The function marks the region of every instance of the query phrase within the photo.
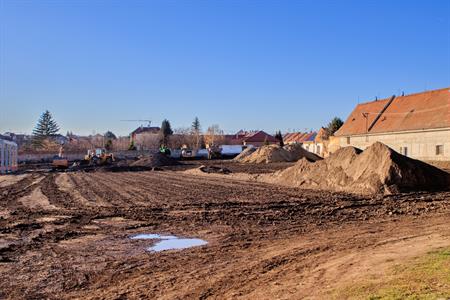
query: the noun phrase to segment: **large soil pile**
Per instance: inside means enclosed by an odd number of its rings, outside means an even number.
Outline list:
[[[290,153],[292,160],[293,161],[297,161],[300,159],[305,158],[309,161],[314,162],[318,160],[322,160],[323,159],[319,156],[303,148],[302,145],[298,144],[288,144],[290,145],[286,145],[282,148],[284,149]]]
[[[358,148],[348,147],[340,149],[324,160],[312,163],[304,159],[300,160],[297,164],[285,170],[277,172],[272,176],[271,181],[291,186],[310,188],[328,189],[363,194],[406,192],[416,190],[446,190],[450,188],[450,174],[423,162],[409,158],[398,153],[381,143],[377,142],[362,152]]]
[[[244,163],[262,163],[285,162],[293,162],[298,160],[302,158],[305,158],[310,161],[316,161],[321,159],[320,157],[302,148],[301,145],[290,145],[283,147],[276,145],[268,145],[266,146],[262,146],[251,152],[251,150],[245,151],[235,158],[236,161]]]
[[[153,154],[148,156],[144,156],[138,159],[138,160],[131,163],[130,164],[131,167],[140,167],[151,168],[165,166],[177,165],[178,161],[172,158],[158,152],[158,153]]]
[[[238,155],[232,160],[239,162],[242,162],[243,159],[255,152],[257,148],[251,147],[249,147],[244,150]]]

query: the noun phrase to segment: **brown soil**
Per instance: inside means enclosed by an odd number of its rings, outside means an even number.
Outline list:
[[[146,167],[151,168],[165,166],[169,166],[178,164],[178,161],[169,157],[158,152],[150,156],[144,156],[140,158],[136,161],[131,163],[130,166]]]
[[[233,172],[227,168],[210,165],[211,166],[208,166],[203,165],[199,167],[199,170],[202,172],[210,174],[212,173],[225,174],[229,174]]]
[[[450,173],[450,161],[428,161],[426,162],[434,166],[446,171],[446,172]]]
[[[266,146],[262,146],[254,150],[250,150],[246,149],[245,151],[235,158],[235,161],[243,163],[262,163],[285,162],[294,162],[300,159],[304,158],[310,161],[316,161],[321,159],[320,157],[302,148],[301,145],[288,145],[284,147],[277,145],[268,145]]]
[[[409,158],[398,153],[381,143],[377,142],[362,152],[358,149],[351,147],[347,147],[340,149],[324,160],[312,163],[304,159],[300,161],[294,166],[288,169],[280,171],[266,178],[268,181],[291,186],[342,191],[365,194],[384,193],[394,193],[418,190],[450,190],[450,175],[444,171],[423,162]]]
[[[450,245],[450,192],[424,192],[372,197],[284,187],[263,183],[240,181],[221,175],[196,176],[177,172],[167,172],[31,174],[14,184],[0,188],[0,209],[10,213],[0,215],[0,299],[215,299],[219,298],[254,299],[326,299],[329,290],[347,284],[357,277],[367,274],[382,274],[385,268],[436,248]],[[130,236],[138,233],[160,233],[201,238],[208,241],[208,245],[184,250],[150,253],[144,250],[155,242],[151,240],[131,240]],[[35,201],[41,205],[31,206],[20,200],[27,196],[33,202],[36,189],[48,200],[42,202],[41,194]]]
[[[234,161],[239,162],[240,162],[245,158],[248,156],[249,156],[257,150],[257,148],[251,147],[244,149],[241,153],[234,158]]]

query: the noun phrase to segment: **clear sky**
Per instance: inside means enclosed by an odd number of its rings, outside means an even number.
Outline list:
[[[450,1],[244,1],[144,1],[46,0],[24,1],[0,0],[0,131],[30,132],[44,109],[50,110],[64,133],[68,130],[81,134],[102,133],[109,129],[118,134],[127,134],[140,123],[124,123],[121,119],[152,119],[158,126],[165,117],[176,127],[190,126],[194,117],[198,116],[203,127],[217,123],[228,133],[242,129],[263,129],[267,131],[294,129],[317,129],[335,116],[345,119],[357,103],[401,93],[411,93],[450,86]]]

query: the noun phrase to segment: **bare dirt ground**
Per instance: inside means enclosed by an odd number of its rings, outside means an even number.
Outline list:
[[[362,197],[346,194],[296,189],[235,179],[231,176],[187,175],[183,166],[160,172],[78,173],[32,173],[0,186],[0,299],[147,299],[230,299],[327,299],[333,289],[346,285],[366,275],[381,276],[389,266],[441,247],[450,246],[450,192],[418,193],[372,197]],[[128,237],[140,233],[158,233],[200,238],[207,241],[208,245],[181,250],[152,253],[145,250],[154,240],[133,240]],[[268,172],[281,166],[246,166],[222,163],[235,172],[239,170],[251,173]]]

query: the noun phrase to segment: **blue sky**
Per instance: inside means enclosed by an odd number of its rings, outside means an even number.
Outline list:
[[[173,127],[190,126],[194,117],[198,116],[204,129],[210,124],[218,124],[228,133],[239,129],[290,130],[318,129],[336,115],[345,119],[357,103],[401,93],[411,93],[450,86],[450,1],[146,1],[69,1],[22,1],[0,0],[0,131],[31,132],[42,111],[49,108],[64,133],[69,130],[82,134],[110,130],[122,136],[140,124],[119,122],[123,119],[152,119],[158,126],[164,118],[170,119]]]

